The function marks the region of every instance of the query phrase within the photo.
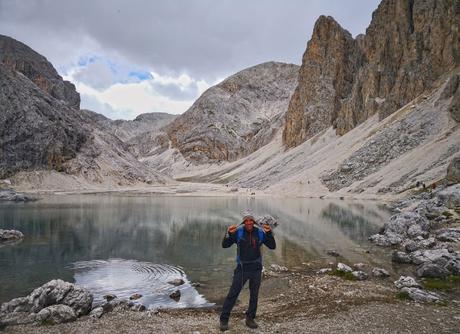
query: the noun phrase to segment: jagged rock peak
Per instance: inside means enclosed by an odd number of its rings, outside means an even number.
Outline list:
[[[296,146],[332,125],[340,136],[376,113],[383,119],[426,90],[443,74],[460,65],[460,1],[432,0],[383,0],[373,14],[371,22],[364,35],[359,35],[355,40],[331,18],[322,16],[316,22],[311,41],[307,45],[299,75],[299,84],[289,105],[283,137],[284,144],[288,147]]]
[[[286,123],[283,135],[284,143],[289,147],[296,146],[315,134],[327,128],[332,124],[341,108],[342,99],[351,93],[353,76],[361,62],[362,55],[358,45],[349,32],[342,28],[332,17],[320,16],[315,24],[312,37],[303,56],[302,63],[299,73],[299,82],[290,102],[286,118]]]
[[[80,105],[80,96],[71,82],[65,81],[57,72],[51,63],[43,56],[39,54],[26,45],[8,36],[0,35],[0,63],[13,70],[20,72],[32,81],[41,89],[55,98],[62,101],[69,106],[74,108],[79,109]]]

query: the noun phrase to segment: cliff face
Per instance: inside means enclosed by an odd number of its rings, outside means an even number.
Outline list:
[[[38,168],[61,170],[65,162],[75,157],[77,153],[90,136],[90,129],[83,121],[78,111],[49,96],[23,75],[0,63],[0,178],[8,176],[22,170],[27,170]]]
[[[76,90],[74,85],[68,81],[64,81],[51,64],[46,58],[36,52],[26,45],[12,38],[0,34],[0,63],[11,70],[20,72],[33,82],[42,90],[58,100],[73,108],[79,109],[80,105],[80,95]]]
[[[172,147],[178,149],[187,160],[199,163],[214,161],[234,161],[253,152],[270,141],[283,124],[283,119],[288,102],[297,83],[298,66],[289,64],[270,62],[255,66],[237,73],[203,93],[189,110],[174,120],[165,130]],[[168,141],[163,140],[167,149]]]
[[[356,42],[348,31],[344,30],[332,17],[321,16],[316,22],[311,40],[308,43],[307,49],[303,57],[302,64],[299,74],[299,83],[289,104],[285,129],[283,133],[283,140],[289,146],[295,146],[330,126],[336,118],[342,107],[342,100],[351,93],[353,77],[361,62],[362,54]]]
[[[163,120],[162,114],[158,117],[150,115],[141,116],[136,122],[111,121],[98,114],[78,109],[79,95],[72,84],[63,81],[54,68],[45,58],[21,43],[7,37],[0,36],[0,178],[11,177],[20,172],[46,172],[53,171],[62,172],[60,176],[71,175],[93,184],[126,185],[140,182],[153,183],[164,183],[170,181],[165,176],[148,169],[134,157],[128,144],[118,137],[116,131],[122,132],[121,138],[129,132],[141,131],[150,124]],[[41,173],[31,173],[32,177]]]
[[[299,84],[289,106],[283,136],[283,143],[288,147],[294,147],[326,128],[332,125],[340,136],[376,113],[383,119],[430,87],[435,80],[460,64],[460,2],[442,0],[383,0],[373,15],[371,23],[365,34],[354,39],[331,18],[320,17],[315,26],[312,39],[308,44],[299,74]]]

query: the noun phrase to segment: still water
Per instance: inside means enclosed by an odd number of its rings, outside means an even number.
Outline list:
[[[94,293],[96,303],[101,301],[104,294],[113,293],[120,297],[127,297],[136,292],[144,296],[138,301],[149,307],[188,307],[207,306],[224,298],[235,264],[236,248],[222,249],[221,242],[227,227],[240,222],[242,212],[250,210],[256,215],[271,214],[280,223],[274,232],[278,248],[272,251],[267,248],[263,250],[265,267],[274,263],[291,267],[304,267],[309,263],[326,263],[335,259],[326,255],[326,249],[336,249],[342,256],[341,260],[349,263],[364,262],[375,264],[386,263],[381,259],[365,252],[371,247],[367,240],[369,235],[377,232],[390,214],[372,201],[350,201],[311,199],[178,197],[156,196],[80,195],[47,197],[35,203],[0,203],[0,228],[21,230],[26,238],[18,244],[0,246],[0,303],[30,293],[33,289],[54,278],[60,278],[86,287]],[[177,302],[169,298],[169,294],[177,289],[181,290],[181,300]],[[179,277],[186,283],[177,288],[167,282]],[[194,287],[193,282],[199,282],[202,286]]]

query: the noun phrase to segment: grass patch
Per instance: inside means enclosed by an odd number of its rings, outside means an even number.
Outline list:
[[[40,324],[43,326],[50,326],[55,325],[55,322],[53,320],[49,319],[45,319],[43,320],[42,320]]]
[[[438,278],[424,278],[422,281],[423,285],[426,289],[433,290],[451,291],[460,288],[460,276],[458,276],[450,275],[444,279]]]
[[[358,279],[350,272],[346,272],[340,271],[336,269],[332,270],[327,273],[328,275],[340,277],[346,280],[355,281]]]
[[[442,216],[443,215],[449,218],[450,217],[454,216],[453,215],[451,212],[446,210],[447,211],[442,212]]]
[[[396,298],[400,300],[406,301],[408,300],[412,300],[407,292],[406,292],[401,291],[396,293]]]

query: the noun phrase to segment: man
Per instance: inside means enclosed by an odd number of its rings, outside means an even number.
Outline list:
[[[252,215],[248,214],[243,217],[243,226],[238,227],[234,225],[230,226],[222,242],[222,247],[227,248],[236,242],[237,246],[237,266],[234,272],[232,283],[224,304],[220,318],[220,330],[224,331],[228,329],[228,322],[232,308],[235,304],[237,298],[246,281],[249,281],[250,297],[249,306],[246,313],[246,325],[251,328],[257,328],[258,326],[254,319],[256,315],[259,288],[261,283],[262,261],[260,245],[264,244],[271,249],[276,249],[276,243],[269,225],[265,223],[261,229],[255,226],[255,219]]]

